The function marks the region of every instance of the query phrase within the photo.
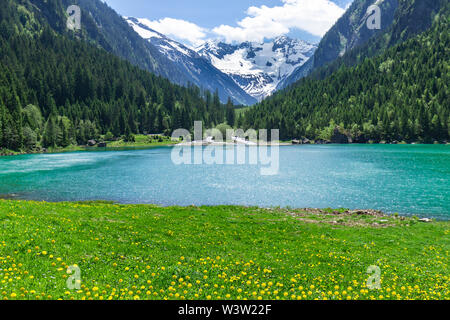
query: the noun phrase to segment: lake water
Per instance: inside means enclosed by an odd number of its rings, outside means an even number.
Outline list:
[[[59,154],[27,155],[0,158],[0,196],[13,198],[55,201],[98,200],[111,200],[123,203],[148,203],[164,205],[212,205],[227,204],[268,207],[276,206],[301,208],[305,207],[324,208],[378,209],[391,213],[412,214],[446,219],[450,219],[450,147],[443,145],[314,145],[308,146],[281,146],[279,152],[280,165],[278,175],[262,176],[258,165],[175,165],[171,160],[171,147],[138,150],[81,152]]]

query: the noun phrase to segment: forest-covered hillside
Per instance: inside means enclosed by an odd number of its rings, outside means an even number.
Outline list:
[[[282,139],[306,137],[312,139],[320,139],[329,140],[335,128],[339,127],[342,132],[351,136],[357,142],[378,141],[420,141],[427,142],[448,140],[450,133],[450,106],[448,85],[450,80],[449,6],[448,2],[434,18],[434,25],[426,32],[390,48],[380,55],[365,59],[355,66],[347,66],[341,63],[336,71],[325,77],[310,77],[302,80],[292,87],[278,93],[248,111],[243,119],[239,119],[239,124],[243,123],[246,127],[269,128],[279,128]]]
[[[16,0],[15,2],[27,8],[30,12],[34,13],[35,18],[45,23],[48,23],[52,29],[58,33],[69,37],[81,39],[90,43],[130,62],[130,63],[143,69],[164,77],[177,84],[187,85],[190,79],[183,74],[175,63],[159,52],[157,48],[151,44],[145,41],[128,25],[126,21],[104,2],[100,0]],[[76,5],[80,7],[81,11],[81,30],[74,32],[69,31],[66,27],[67,15],[65,9],[72,5]]]
[[[0,149],[19,150],[31,150],[41,147],[67,146],[71,144],[84,144],[89,140],[110,132],[116,137],[124,135],[129,138],[132,133],[153,133],[170,132],[175,128],[190,128],[195,120],[203,120],[206,126],[212,126],[224,121],[227,109],[220,103],[218,95],[203,91],[196,87],[182,87],[172,84],[167,80],[149,73],[85,41],[78,40],[76,36],[58,34],[45,16],[51,13],[33,10],[33,4],[28,1],[1,0],[0,13]],[[229,102],[228,111],[233,106]]]
[[[382,12],[381,16],[382,30],[372,30],[373,36],[368,38],[357,33],[353,36],[360,40],[352,46],[344,50],[345,54],[339,56],[336,52],[334,59],[324,60],[324,57],[314,59],[314,65],[312,75],[317,78],[324,78],[340,68],[341,65],[353,66],[363,62],[365,58],[370,58],[383,53],[388,49],[426,31],[431,27],[435,20],[436,15],[448,4],[448,0],[422,0],[418,1],[404,0],[395,0],[389,8],[388,2],[383,2],[385,10],[392,8],[396,10],[389,14]],[[321,43],[326,44],[325,38]],[[368,29],[364,27],[360,30]]]
[[[379,55],[389,48],[401,43],[427,30],[432,24],[435,16],[448,0],[386,0],[382,1],[366,0],[354,0],[346,12],[325,35],[320,42],[314,55],[308,62],[293,72],[290,77],[280,83],[279,88],[284,88],[311,74],[316,77],[323,78],[337,70],[343,64],[351,66],[361,63],[364,59]],[[369,15],[366,10],[375,3],[380,9],[380,29],[368,29],[367,24]]]

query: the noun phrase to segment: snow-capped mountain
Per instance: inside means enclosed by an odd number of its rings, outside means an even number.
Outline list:
[[[195,49],[199,54],[209,60],[213,66],[227,74],[246,92],[253,97],[260,101],[270,95],[276,90],[279,83],[291,75],[294,70],[308,61],[313,55],[317,46],[301,40],[293,39],[285,36],[281,36],[270,42],[265,42],[261,44],[256,43],[246,42],[239,44],[229,44],[218,41],[209,41]]]
[[[215,67],[206,59],[193,50],[181,44],[150,28],[147,24],[147,20],[128,17],[123,17],[133,29],[137,33],[143,38],[147,40],[178,67],[192,83],[202,88],[207,89],[212,92],[218,90],[221,101],[226,102],[229,96],[235,104],[252,105],[258,101],[243,90],[232,78]]]

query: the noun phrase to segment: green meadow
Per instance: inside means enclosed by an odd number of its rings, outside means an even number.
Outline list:
[[[172,141],[171,137],[161,136],[153,136],[155,137],[145,135],[141,135],[137,134],[138,135],[133,135],[135,141],[124,141],[123,139],[115,141],[111,141],[107,143],[107,147],[110,148],[133,147],[151,147],[171,145],[179,143],[179,141]]]
[[[269,209],[228,206],[208,207],[162,207],[147,205],[121,205],[104,202],[57,203],[5,200],[0,200],[0,299],[92,299],[96,300],[141,299],[263,300],[274,299],[290,300],[361,299],[449,299],[449,221],[425,223],[413,217],[387,216],[372,212],[361,212],[341,210],[320,210]],[[379,268],[380,289],[372,288],[378,277],[376,273],[367,273],[370,266]]]

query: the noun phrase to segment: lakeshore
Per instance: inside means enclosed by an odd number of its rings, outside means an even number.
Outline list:
[[[122,146],[122,151],[109,152],[96,147],[90,149],[102,152],[74,152],[70,154],[25,155],[0,159],[0,194],[16,193],[9,199],[0,199],[0,275],[5,281],[0,284],[0,300],[315,300],[450,300],[449,277],[449,241],[450,225],[445,176],[448,171],[448,149],[444,146],[334,145],[304,145],[280,148],[283,167],[278,176],[268,178],[260,177],[256,166],[174,166],[170,160],[171,149],[164,147]],[[380,289],[374,288],[373,270],[379,270]],[[342,209],[341,205],[347,208],[364,208],[387,207],[384,211]],[[301,209],[302,204],[316,208],[330,206],[336,209]],[[48,200],[34,201],[18,199]]]
[[[173,141],[166,139],[161,142],[144,143],[140,142],[126,142],[122,140],[112,142],[108,142],[106,147],[91,146],[83,145],[73,145],[63,148],[53,148],[31,151],[22,151],[0,150],[0,157],[7,156],[13,156],[29,154],[43,154],[64,153],[84,151],[122,151],[128,149],[142,149],[160,147],[187,146],[224,146],[243,145],[250,146],[252,145],[247,143],[225,142],[197,141],[182,143],[184,142]],[[436,143],[429,143],[425,144],[417,142],[409,143],[404,142],[400,143],[389,143],[383,142],[381,143],[359,143],[341,144],[345,145],[395,145],[450,145],[448,142]],[[329,145],[332,143],[326,143],[311,141],[306,142],[308,143],[297,143],[297,139],[292,141],[286,141],[276,142],[275,145],[280,146],[296,146],[319,145]],[[264,146],[269,146],[272,144],[266,142],[258,144]]]
[[[116,150],[119,151],[128,148],[132,149],[134,148],[138,149],[159,147],[175,145],[180,142],[170,140],[170,137],[155,135],[157,136],[147,135],[134,135],[134,141],[125,141],[122,139],[97,143],[96,141],[92,146],[84,145],[72,145],[62,148],[57,147],[45,149],[42,148],[34,151],[22,151],[20,152],[8,150],[0,150],[0,156],[11,156],[29,154],[44,154],[63,153],[83,151],[98,151],[105,150],[112,151]],[[102,145],[106,145],[103,148]]]

